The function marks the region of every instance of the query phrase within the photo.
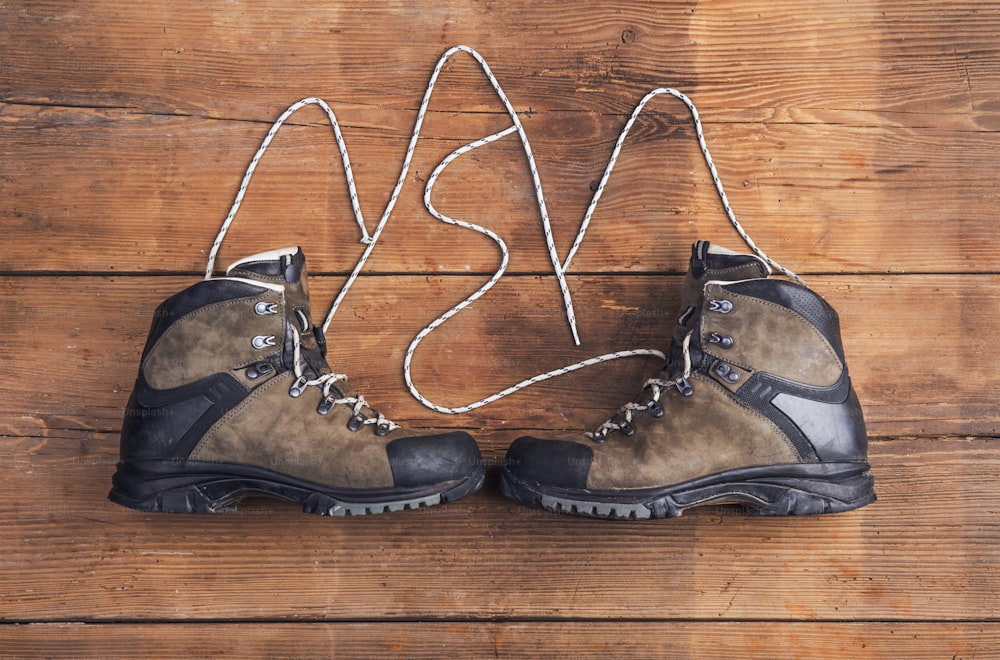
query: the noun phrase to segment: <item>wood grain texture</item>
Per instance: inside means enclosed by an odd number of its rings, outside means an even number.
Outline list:
[[[1000,434],[1000,375],[989,355],[1000,334],[1000,279],[996,276],[816,276],[809,281],[839,311],[849,366],[872,434],[879,436],[960,434],[989,436]],[[5,277],[0,294],[0,313],[13,321],[0,348],[0,411],[3,422],[27,435],[59,428],[117,431],[155,308],[165,298],[198,280],[191,277],[59,277]],[[575,276],[570,278],[583,344],[574,347],[554,277],[508,276],[483,298],[440,327],[418,346],[413,361],[412,376],[421,393],[440,405],[463,406],[539,373],[617,350],[643,348],[665,349],[678,306],[680,276]],[[656,358],[631,358],[590,368],[543,383],[464,415],[446,416],[423,407],[407,390],[403,379],[403,356],[412,339],[430,322],[477,289],[487,277],[404,277],[362,277],[351,291],[329,330],[329,358],[336,371],[347,373],[366,398],[392,418],[414,425],[482,429],[525,428],[585,430],[594,428],[638,392],[642,382],[659,368]],[[343,278],[313,277],[311,283],[315,318],[321,318]],[[945,341],[959,331],[965,335],[962,341]],[[64,386],[69,373],[73,387]]]
[[[299,513],[297,507],[266,499],[247,500],[237,514],[215,516],[149,515],[116,506],[104,500],[116,457],[115,435],[64,434],[60,437],[8,439],[0,484],[0,551],[0,614],[6,621],[221,620],[331,620],[541,618],[545,619],[830,620],[905,621],[995,619],[1000,611],[1000,578],[994,568],[1000,557],[998,462],[995,439],[903,439],[874,443],[871,454],[879,502],[845,515],[776,519],[749,518],[725,509],[704,509],[674,520],[620,524],[562,516],[525,508],[501,498],[492,480],[483,491],[452,504],[419,511],[351,519],[328,519]]]
[[[705,7],[686,2],[629,3],[577,2],[570,13],[559,0],[520,0],[502,4],[372,5],[361,1],[293,8],[275,0],[257,3],[252,11],[213,7],[191,0],[152,10],[119,0],[106,0],[83,11],[61,2],[4,5],[2,93],[18,103],[140,108],[159,113],[271,119],[269,108],[317,93],[361,106],[416,107],[432,63],[448,46],[465,43],[485,54],[522,109],[563,110],[577,107],[580,95],[614,112],[624,112],[641,90],[664,85],[704,89],[705,103],[736,116],[833,123],[945,124],[996,131],[998,74],[992,65],[1000,48],[994,38],[1000,22],[995,6],[976,2],[949,3],[927,0],[905,4],[866,2],[849,9],[832,0],[813,3],[806,13],[799,3],[783,0],[763,6],[730,0]],[[466,98],[458,91],[447,100],[461,104]]]
[[[1000,338],[999,184],[995,175],[1000,131],[1000,7],[987,2],[694,2],[527,1],[242,3],[14,2],[0,4],[0,559],[0,656],[461,657],[991,657],[999,654],[1000,379],[994,348]],[[758,520],[727,509],[708,509],[652,524],[616,524],[556,516],[520,507],[500,497],[495,476],[508,444],[522,433],[578,432],[604,421],[658,365],[636,358],[562,377],[468,414],[443,417],[418,404],[402,382],[403,350],[422,327],[484,283],[501,259],[496,245],[483,236],[432,220],[422,204],[424,184],[438,162],[456,148],[510,124],[473,59],[460,54],[444,67],[394,215],[330,331],[330,359],[381,411],[409,425],[473,430],[492,471],[484,491],[444,507],[364,519],[320,520],[274,500],[250,499],[233,516],[154,516],[119,508],[104,499],[117,456],[118,428],[153,312],[159,301],[197,280],[250,157],[280,111],[301,97],[320,96],[334,106],[344,130],[369,231],[387,204],[433,63],[454,44],[467,44],[485,55],[522,120],[538,161],[558,256],[564,259],[619,132],[637,101],[653,87],[674,86],[693,98],[736,214],[765,252],[799,273],[839,311],[850,369],[868,421],[879,502],[847,515]],[[441,212],[494,229],[511,248],[510,272],[486,297],[432,334],[417,350],[413,377],[423,393],[442,405],[463,404],[546,369],[622,348],[666,348],[692,240],[741,247],[724,218],[682,106],[662,97],[637,122],[569,274],[583,344],[574,348],[546,247],[523,149],[510,137],[458,159],[442,176],[432,199]],[[337,151],[323,115],[312,107],[293,117],[262,162],[217,265],[282,245],[303,244],[309,257],[315,317],[320,317],[361,253]]]
[[[706,112],[708,138],[731,201],[752,237],[781,263],[803,273],[997,272],[1000,225],[995,220],[1000,184],[982,163],[1000,148],[1000,133],[812,124],[714,124]],[[6,138],[0,152],[0,188],[8,201],[0,215],[8,230],[1,271],[199,272],[246,168],[269,125],[119,111],[5,106],[0,117]],[[736,247],[742,243],[727,222],[680,102],[657,98],[634,127],[570,272],[684,272],[690,243],[702,237]],[[333,134],[319,108],[306,108],[281,130],[259,168],[222,252],[222,264],[280,243],[308,245],[317,271],[350,272],[362,251]],[[436,221],[423,206],[424,184],[431,171],[451,150],[510,125],[495,102],[491,113],[431,113],[399,201],[365,272],[441,273],[490,272],[499,264],[500,249],[483,235]],[[434,192],[434,205],[450,216],[483,225],[498,233],[511,250],[511,272],[553,273],[523,148],[512,136],[460,158],[445,171]],[[538,161],[559,259],[564,261],[626,117],[591,110],[527,114],[523,120]],[[374,231],[399,174],[415,113],[405,110],[350,111],[341,116],[368,231]],[[271,120],[295,98],[269,108]],[[41,240],[53,248],[40,252],[32,248]]]
[[[642,657],[673,658],[708,657],[790,657],[823,660],[833,657],[860,657],[890,660],[903,656],[916,660],[941,658],[944,653],[961,659],[994,654],[1000,647],[1000,634],[995,623],[962,623],[936,624],[917,623],[709,622],[617,622],[541,623],[532,622],[396,623],[183,624],[167,626],[155,624],[36,624],[0,627],[0,642],[12,657],[55,656],[85,659],[140,655],[152,658],[204,658],[221,656],[246,658],[365,657],[396,658],[573,658]]]

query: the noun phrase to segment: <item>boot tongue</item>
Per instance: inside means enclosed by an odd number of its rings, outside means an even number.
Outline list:
[[[692,247],[692,253],[688,272],[685,279],[680,310],[672,335],[674,343],[682,342],[684,338],[696,325],[698,314],[703,301],[703,292],[705,283],[713,280],[736,281],[749,279],[766,278],[770,273],[770,269],[763,260],[753,254],[740,254],[721,247],[712,245],[707,241],[698,241]]]
[[[305,257],[300,247],[289,247],[260,253],[247,257],[229,266],[227,270],[227,276],[240,277],[273,283],[294,284],[298,283],[302,277],[305,265]]]
[[[770,269],[763,260],[752,254],[740,254],[722,247],[712,245],[707,241],[699,241],[693,244],[691,257],[682,292],[682,300],[679,313],[672,332],[672,339],[668,352],[664,372],[671,375],[678,370],[682,356],[681,347],[685,338],[697,325],[704,296],[704,286],[709,281],[735,281],[764,278],[770,274]],[[692,337],[691,350],[697,353],[700,349],[696,337]]]
[[[720,246],[712,245],[707,241],[698,241],[692,247],[689,274],[704,283],[710,279],[732,281],[767,277],[770,273],[770,269],[762,259],[752,254],[741,254]]]
[[[268,284],[282,285],[288,305],[287,314],[292,315],[297,310],[309,315],[309,298],[306,274],[306,261],[303,251],[298,247],[290,247],[261,253],[247,257],[231,265],[227,270],[227,276],[257,281]]]
[[[248,279],[282,286],[286,302],[284,311],[286,318],[285,359],[288,368],[293,368],[295,333],[298,333],[299,351],[304,375],[311,379],[329,371],[325,358],[325,344],[321,330],[315,327],[311,315],[305,255],[300,247],[289,247],[261,253],[247,257],[231,265],[227,270],[227,276]]]

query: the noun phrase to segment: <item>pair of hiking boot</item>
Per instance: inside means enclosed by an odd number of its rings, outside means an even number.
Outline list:
[[[765,261],[699,242],[694,245],[681,308],[662,372],[645,383],[638,397],[588,437],[552,439],[522,437],[512,443],[501,471],[501,491],[512,499],[554,511],[609,518],[659,518],[679,515],[688,508],[709,504],[736,504],[757,515],[791,515],[847,511],[875,501],[863,416],[847,372],[836,313],[819,295],[804,286],[772,277]],[[376,412],[326,361],[325,337],[312,321],[304,255],[298,247],[254,255],[230,266],[225,276],[208,278],[167,299],[156,311],[123,424],[119,462],[109,497],[118,504],[153,512],[214,513],[229,511],[243,496],[265,495],[300,504],[304,511],[324,515],[358,515],[417,508],[459,499],[483,487],[485,469],[475,440],[465,432],[429,433],[405,429]]]

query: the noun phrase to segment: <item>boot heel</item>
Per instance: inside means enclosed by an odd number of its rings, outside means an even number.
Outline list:
[[[870,472],[866,471],[837,482],[798,479],[783,487],[784,493],[771,504],[747,511],[750,515],[769,516],[801,515],[846,512],[876,501],[873,478]]]
[[[875,501],[874,479],[866,466],[856,466],[847,474],[837,475],[823,474],[788,477],[764,477],[756,479],[747,479],[700,488],[674,494],[674,499],[680,508],[685,509],[706,504],[729,505],[736,507],[745,515],[756,516],[783,516],[823,514],[850,511]],[[830,466],[824,465],[820,468],[825,472]]]
[[[205,473],[185,474],[175,461],[121,461],[112,480],[113,486],[108,496],[109,501],[137,510],[160,513],[224,513],[233,511],[242,494],[233,479]]]
[[[110,501],[134,509],[152,513],[228,513],[235,510],[235,499],[222,501],[214,500],[207,496],[195,485],[191,485],[159,493],[147,498],[137,499],[116,488],[111,489],[108,497]]]

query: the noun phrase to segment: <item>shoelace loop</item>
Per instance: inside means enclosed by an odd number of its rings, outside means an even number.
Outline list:
[[[433,188],[444,169],[460,156],[514,133],[518,135],[530,170],[547,250],[561,294],[574,343],[580,344],[573,304],[565,274],[580,246],[631,128],[649,102],[659,95],[669,95],[681,101],[690,113],[699,146],[724,210],[731,224],[752,252],[776,271],[802,284],[801,278],[774,261],[759,249],[736,219],[707,146],[699,114],[694,104],[684,93],[672,88],[657,88],[647,93],[635,107],[616,141],[607,165],[590,202],[565,260],[560,260],[556,251],[541,179],[529,139],[517,113],[485,59],[472,48],[460,45],[445,50],[435,65],[422,98],[397,180],[376,226],[369,232],[362,212],[346,143],[335,113],[325,101],[316,97],[305,98],[289,106],[272,125],[247,168],[233,203],[210,250],[206,270],[206,279],[211,278],[217,253],[241,204],[257,166],[279,129],[295,112],[309,105],[318,105],[327,115],[341,157],[355,221],[361,230],[361,241],[366,247],[331,305],[322,327],[326,331],[343,300],[364,267],[391,215],[405,183],[435,85],[446,62],[458,52],[465,52],[477,62],[502,104],[511,121],[512,126],[467,144],[451,153],[435,169],[425,185],[424,202],[429,213],[439,220],[475,231],[487,236],[497,244],[502,254],[500,266],[489,281],[468,297],[433,321],[411,341],[404,358],[404,377],[410,393],[424,405],[436,411],[449,414],[464,413],[488,404],[531,385],[590,366],[626,357],[651,356],[664,360],[664,353],[654,349],[635,349],[618,351],[591,358],[529,378],[473,403],[454,407],[441,406],[423,396],[413,382],[411,368],[413,355],[418,345],[435,329],[480,298],[502,277],[509,261],[509,251],[504,241],[492,231],[484,227],[446,216],[435,209],[432,200]]]
[[[336,397],[332,393],[337,383],[347,381],[347,375],[328,372],[309,380],[303,373],[303,361],[301,357],[301,344],[299,332],[291,326],[293,341],[293,369],[296,379],[289,392],[292,397],[299,397],[307,387],[320,387],[323,398],[317,411],[321,414],[326,414],[336,405],[344,405],[350,407],[352,412],[350,430],[357,430],[363,425],[375,425],[380,435],[401,427],[369,405],[362,395],[344,396],[338,391]]]
[[[638,414],[649,414],[654,417],[661,417],[665,412],[659,401],[663,394],[671,388],[675,388],[685,396],[693,396],[693,388],[690,384],[692,365],[690,354],[690,343],[694,330],[688,332],[682,344],[682,354],[685,362],[681,373],[669,379],[651,378],[644,383],[643,390],[651,390],[650,399],[644,402],[635,401],[627,403],[620,408],[615,415],[592,432],[584,433],[587,437],[601,445],[610,433],[617,431],[630,435],[634,432],[632,424]]]

